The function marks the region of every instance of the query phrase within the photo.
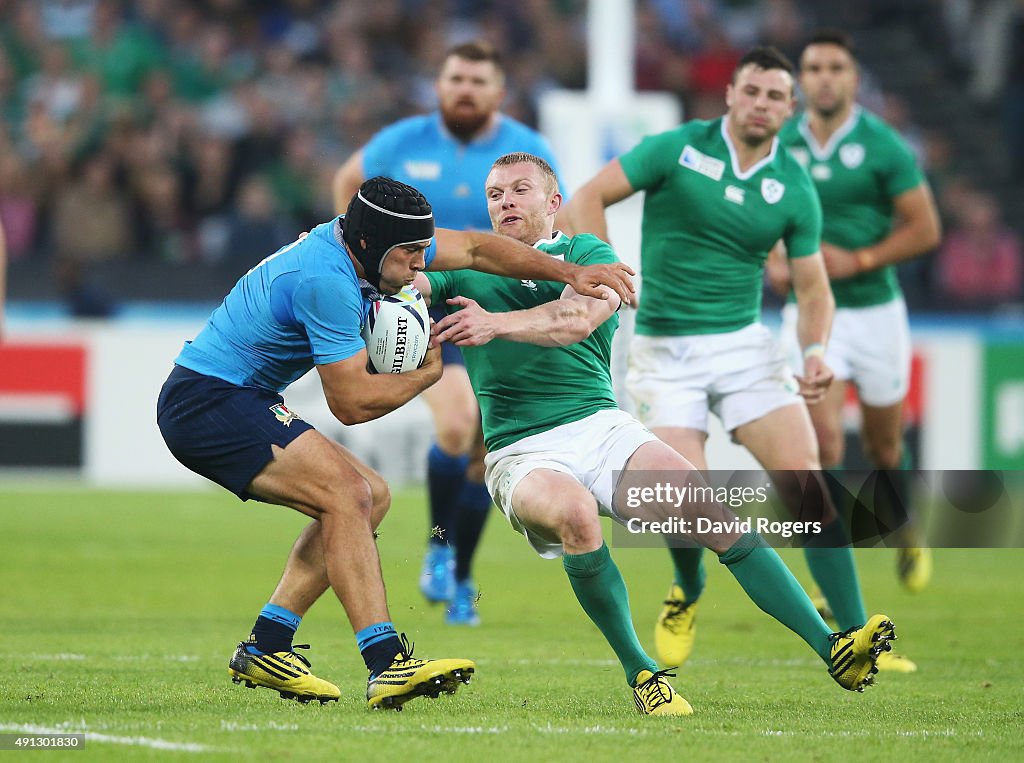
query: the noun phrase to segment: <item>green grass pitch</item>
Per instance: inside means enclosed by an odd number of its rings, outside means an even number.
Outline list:
[[[340,606],[329,592],[305,617],[297,642],[311,642],[314,670],[343,689],[339,704],[305,706],[230,683],[225,664],[275,584],[291,542],[305,520],[287,509],[239,502],[225,493],[104,492],[73,489],[0,490],[0,732],[57,729],[88,732],[85,752],[47,752],[51,759],[463,761],[577,761],[688,760],[1006,761],[1024,759],[1021,739],[1024,629],[1024,552],[1017,550],[937,550],[932,587],[916,597],[902,592],[895,579],[893,551],[857,551],[869,610],[884,611],[897,623],[898,647],[921,665],[917,675],[885,674],[863,695],[842,691],[804,644],[749,603],[727,571],[710,556],[708,585],[699,616],[696,652],[674,683],[697,711],[691,718],[640,718],[610,650],[579,608],[558,562],[540,560],[495,510],[477,562],[483,624],[474,630],[445,627],[442,608],[426,605],[415,588],[427,525],[420,491],[399,492],[378,540],[394,622],[415,641],[417,655],[470,657],[478,662],[477,677],[454,696],[413,701],[402,713],[371,712],[364,707],[365,672]],[[630,588],[634,617],[643,643],[653,650],[652,625],[670,578],[668,558],[657,549],[612,549]],[[800,580],[809,580],[799,553],[783,552]]]

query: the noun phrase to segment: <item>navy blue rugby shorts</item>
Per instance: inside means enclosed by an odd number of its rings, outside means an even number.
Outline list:
[[[313,426],[297,417],[286,408],[281,394],[253,387],[240,386],[175,365],[160,392],[157,407],[157,423],[169,450],[184,466],[231,491],[243,500],[259,497],[247,493],[246,488],[253,479],[273,458],[271,444],[284,447]]]
[[[442,361],[443,365],[457,365],[464,366],[464,360],[461,349],[451,342],[445,342],[441,343]],[[429,308],[429,316],[436,322],[440,321],[447,313],[443,307],[438,306]]]

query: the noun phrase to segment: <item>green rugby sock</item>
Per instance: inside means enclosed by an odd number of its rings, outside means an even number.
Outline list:
[[[637,637],[631,617],[626,586],[619,570],[611,557],[607,545],[603,543],[601,547],[595,551],[582,554],[564,554],[562,562],[574,592],[585,612],[601,631],[617,656],[625,672],[628,683],[632,686],[638,673],[643,670],[657,671],[657,665],[643,650]]]
[[[815,650],[825,662],[829,662],[830,630],[815,609],[805,592],[774,549],[769,546],[758,533],[750,532],[740,537],[735,544],[718,558],[726,565],[752,601],[762,610],[796,633]]]
[[[821,533],[814,537],[815,547],[804,547],[804,555],[813,578],[825,597],[842,631],[863,625],[867,619],[852,550],[842,520],[838,519],[822,529]]]
[[[695,602],[701,595],[705,587],[706,571],[702,561],[703,547],[669,547],[669,552],[674,566],[675,584],[681,587],[684,591],[686,602]]]

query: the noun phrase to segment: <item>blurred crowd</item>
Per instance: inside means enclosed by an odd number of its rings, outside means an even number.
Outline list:
[[[400,117],[433,108],[433,79],[446,47],[469,38],[485,38],[505,52],[509,77],[505,111],[535,126],[540,96],[549,89],[586,87],[585,0],[133,0],[0,0],[0,213],[11,262],[46,261],[58,288],[80,314],[104,314],[112,309],[110,296],[82,275],[101,263],[146,261],[240,272],[297,233],[332,216],[330,181],[337,166],[380,127]],[[905,100],[883,90],[866,71],[861,100],[903,131],[930,175],[946,220],[947,237],[939,253],[906,266],[910,301],[920,307],[987,309],[1021,300],[1021,236],[1005,224],[996,197],[961,179],[952,142],[941,131],[916,128]],[[724,90],[738,57],[753,43],[773,43],[794,58],[817,23],[812,3],[793,0],[637,0],[637,88],[675,93],[690,119],[721,115]],[[946,25],[964,46],[964,61],[978,102],[1003,104],[1008,126],[1007,150],[1024,179],[1024,0],[947,0]],[[999,38],[996,62],[969,53]],[[985,19],[986,37],[971,20]]]

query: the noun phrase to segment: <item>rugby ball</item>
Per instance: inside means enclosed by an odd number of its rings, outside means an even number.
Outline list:
[[[376,373],[401,373],[418,368],[426,355],[430,337],[430,322],[427,305],[418,290],[410,286],[397,293],[372,303],[362,331],[369,359],[369,371]]]

